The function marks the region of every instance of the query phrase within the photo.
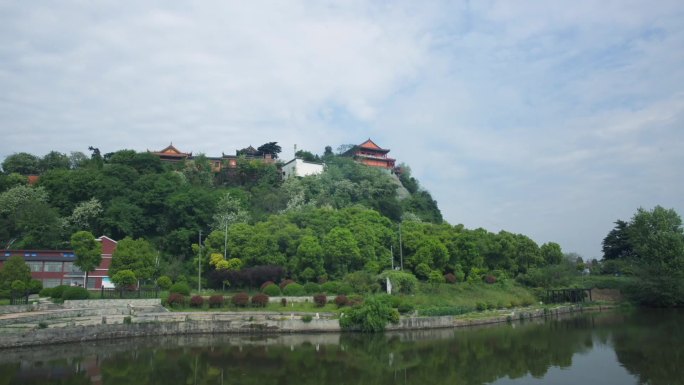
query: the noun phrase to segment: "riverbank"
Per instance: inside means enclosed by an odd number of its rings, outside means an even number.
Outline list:
[[[106,307],[100,308],[65,309],[64,317],[58,314],[47,312],[30,314],[29,318],[21,320],[7,318],[1,319],[0,348],[11,348],[40,345],[154,336],[210,334],[340,333],[342,332],[335,314],[317,314],[262,312],[209,312],[177,313],[153,311],[160,308],[148,300],[143,304],[138,304],[132,299],[115,307],[109,302]],[[544,317],[555,317],[565,314],[586,311],[599,311],[613,306],[560,305],[555,307],[528,308],[472,313],[456,316],[442,316],[428,317],[402,316],[398,324],[387,325],[387,331],[453,328],[502,323]],[[98,305],[94,301],[90,306]]]

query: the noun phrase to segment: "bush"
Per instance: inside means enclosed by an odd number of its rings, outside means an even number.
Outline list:
[[[349,286],[352,291],[359,293],[374,293],[380,291],[381,288],[377,281],[376,274],[372,274],[367,271],[355,271],[344,276],[343,280],[343,284]],[[338,293],[341,294],[349,294],[347,293]]]
[[[172,282],[171,279],[167,276],[160,276],[156,281],[156,285],[163,290],[170,290],[168,289],[172,286]]]
[[[42,282],[38,280],[32,279],[29,283],[27,288],[29,292],[29,294],[36,294],[40,292],[43,288]]]
[[[473,310],[470,308],[458,306],[442,306],[440,307],[430,307],[425,309],[421,309],[418,313],[422,316],[451,316],[464,314]]]
[[[191,297],[190,302],[190,306],[193,307],[197,308],[202,307],[204,303],[204,299],[202,296],[198,295],[195,295]]]
[[[224,303],[224,299],[223,295],[213,295],[209,297],[208,303],[210,308],[218,308],[222,307]]]
[[[327,302],[327,298],[325,294],[317,294],[313,296],[313,299],[315,307],[323,307],[325,306]]]
[[[12,292],[19,294],[23,294],[26,290],[26,285],[23,281],[19,280],[16,280],[11,283],[11,288]]]
[[[134,272],[130,270],[121,270],[112,276],[111,280],[117,288],[124,288],[132,286],[136,284],[137,280]]]
[[[130,316],[125,316],[123,319],[123,323],[126,324],[131,324],[132,322],[132,320]]]
[[[281,295],[281,291],[279,287],[273,283],[270,284],[262,289],[262,293],[263,293],[269,296],[279,296]]]
[[[301,320],[305,323],[310,323],[313,319],[312,315],[308,314],[301,316]]]
[[[40,290],[39,295],[41,297],[51,297],[53,292],[52,288],[44,288]]]
[[[77,287],[67,287],[62,293],[62,300],[82,300],[87,299],[90,297],[87,289],[81,287]]]
[[[319,284],[312,282],[308,282],[304,284],[304,286],[305,292],[308,294],[312,294],[317,293],[321,291],[321,287]]]
[[[492,284],[496,283],[497,280],[495,276],[490,274],[491,275],[486,275],[484,281],[488,284]]]
[[[295,283],[296,282],[290,279],[286,279],[282,281],[281,282],[279,286],[281,290],[284,290],[284,288],[293,283]]]
[[[249,301],[249,296],[248,294],[244,292],[240,292],[231,297],[231,302],[234,306],[239,307],[245,307],[248,305]]]
[[[51,289],[51,297],[54,299],[61,299],[63,294],[64,290],[70,287],[71,286],[65,285],[60,285]]]
[[[444,275],[444,277],[445,281],[450,284],[453,284],[457,282],[457,279],[455,275],[451,273],[448,273]]]
[[[406,314],[411,312],[414,310],[414,306],[412,304],[405,302],[401,302],[403,303],[400,303],[397,309],[398,310],[400,314]]]
[[[285,298],[281,298],[281,302],[280,300],[281,306],[286,307],[287,305],[287,299]]]
[[[275,285],[275,283],[274,282],[269,280],[261,284],[260,289],[260,291],[263,291],[267,287],[271,285]]]
[[[266,307],[269,301],[269,296],[265,294],[259,293],[261,294],[256,294],[252,297],[251,302],[252,306],[255,307]]]
[[[0,289],[0,299],[10,299],[11,297],[11,292],[10,290],[6,290]]]
[[[306,294],[303,286],[297,283],[291,283],[284,287],[283,294],[287,296],[302,296]]]
[[[185,296],[179,293],[171,293],[168,298],[167,301],[167,305],[172,307],[181,306],[181,307],[185,305]]]
[[[349,300],[346,295],[337,295],[334,300],[335,304],[339,307],[347,306],[349,304]]]
[[[353,329],[357,329],[363,332],[383,332],[388,322],[398,323],[399,319],[399,314],[397,310],[392,308],[385,302],[375,297],[369,297],[363,304],[348,311],[339,321],[341,327],[346,330]]]
[[[47,328],[48,326],[47,322],[43,321],[42,321],[38,323],[38,327],[42,329]]]
[[[482,302],[478,302],[476,305],[476,309],[479,311],[483,311],[487,309],[487,304]]]
[[[338,286],[339,286],[338,282],[333,281],[329,281],[324,283],[320,285],[321,291],[325,292],[329,294],[338,294]]]
[[[189,285],[185,282],[177,282],[170,287],[169,291],[170,293],[174,293],[181,294],[186,296],[190,295],[190,289]]]

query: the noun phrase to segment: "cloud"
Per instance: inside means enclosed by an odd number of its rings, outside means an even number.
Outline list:
[[[106,152],[124,148],[159,149],[171,142],[183,150],[215,155],[277,139],[290,157],[294,145],[320,153],[324,146],[360,142],[369,137],[392,150],[391,155],[409,164],[423,185],[434,194],[449,222],[527,233],[540,243],[551,240],[587,255],[599,256],[600,241],[617,218],[627,219],[638,206],[666,205],[682,212],[682,169],[684,70],[684,8],[678,1],[662,1],[656,6],[644,1],[578,1],[572,3],[521,1],[436,2],[320,2],[294,1],[249,3],[218,2],[100,3],[62,2],[4,3],[0,14],[0,159],[18,150],[42,155],[53,149],[65,152],[97,146]]]

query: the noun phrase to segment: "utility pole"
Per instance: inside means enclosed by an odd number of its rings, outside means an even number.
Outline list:
[[[227,233],[228,225],[228,221],[226,218],[225,223],[225,228],[224,247],[224,260],[227,260]]]
[[[201,291],[201,263],[202,249],[202,245],[201,238],[202,232],[200,229],[199,234],[199,245],[198,266],[198,296]]]
[[[401,221],[399,224],[399,242],[400,260],[400,265],[402,272],[403,270],[403,255],[402,238],[401,225]]]
[[[393,249],[393,245],[391,245],[391,269],[394,270],[394,264]]]

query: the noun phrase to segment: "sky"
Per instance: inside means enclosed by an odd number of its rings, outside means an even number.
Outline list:
[[[656,204],[684,213],[684,4],[681,0],[635,1],[351,1],[62,1],[0,1],[0,159],[20,151],[41,156],[52,150],[68,153],[97,146],[103,154],[121,149],[158,150],[172,143],[182,151],[218,156],[247,146],[276,141],[283,147],[282,158],[292,158],[295,147],[321,154],[326,145],[359,144],[370,137],[400,163],[406,163],[424,188],[434,195],[448,223],[526,234],[539,243],[558,242],[566,252],[578,252],[586,258],[601,257],[601,241],[619,219],[629,219],[640,206],[651,210]]]

